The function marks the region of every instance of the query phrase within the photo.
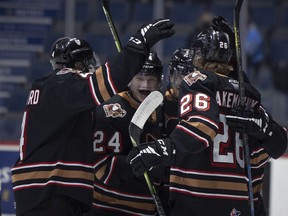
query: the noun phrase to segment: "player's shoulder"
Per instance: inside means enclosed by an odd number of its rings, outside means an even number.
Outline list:
[[[120,94],[116,94],[108,100],[100,105],[100,107],[98,107],[98,115],[103,115],[102,117],[114,119],[121,119],[125,117],[126,119],[127,114],[129,114],[134,111],[126,101]]]
[[[186,83],[189,87],[193,86],[197,87],[202,86],[210,87],[212,83],[212,85],[216,85],[218,82],[218,75],[213,72],[202,70],[197,70],[190,73],[183,78],[184,83]]]
[[[92,72],[82,72],[82,71],[71,68],[63,68],[63,69],[56,71],[53,72],[53,78],[57,80],[77,80],[81,79],[86,80],[92,75],[96,73]]]

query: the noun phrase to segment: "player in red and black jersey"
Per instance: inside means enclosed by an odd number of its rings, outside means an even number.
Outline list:
[[[250,215],[248,190],[247,185],[248,181],[245,164],[243,146],[240,133],[246,133],[249,137],[249,141],[255,209],[255,216],[265,216],[265,210],[262,205],[260,192],[264,166],[270,157],[276,159],[284,153],[287,147],[287,135],[286,130],[274,121],[261,104],[261,94],[245,79],[244,83],[245,93],[245,109],[239,107],[240,102],[239,93],[239,82],[233,77],[236,77],[233,67],[230,62],[233,51],[233,31],[229,34],[225,32],[218,26],[213,25],[199,34],[192,47],[194,51],[193,63],[199,70],[186,75],[182,83],[179,98],[179,116],[180,120],[175,129],[168,138],[140,145],[129,153],[128,160],[137,176],[157,165],[171,165],[170,174],[171,216],[182,215],[200,216],[216,215]],[[156,154],[147,154],[145,150],[148,146],[154,148]],[[226,25],[227,21],[219,19]]]
[[[162,138],[165,138],[170,135],[170,134],[178,123],[178,100],[180,85],[184,77],[188,74],[195,70],[195,68],[192,63],[192,53],[190,49],[178,48],[173,54],[170,60],[168,70],[168,84],[166,88],[162,108],[163,121]],[[170,167],[165,167],[165,173],[161,179],[157,188],[159,196],[162,201],[162,204],[168,216],[170,212],[169,201],[169,179]]]
[[[129,134],[128,128],[131,120],[140,103],[145,99],[150,92],[161,89],[161,78],[163,70],[162,64],[155,51],[150,53],[148,58],[145,62],[141,71],[135,75],[129,85],[129,90],[121,92],[102,104],[97,111],[96,121],[97,123],[94,135],[94,139],[93,143],[96,163],[95,166],[95,173],[93,211],[93,215],[109,215],[113,216],[118,215],[154,215],[156,209],[151,195],[144,179],[140,179],[135,177],[130,167],[126,162],[126,157],[133,146]],[[148,142],[161,137],[161,131],[159,127],[160,119],[155,111],[147,121],[141,135],[141,142]]]
[[[81,215],[92,206],[94,172],[93,153],[93,129],[95,122],[95,108],[115,94],[126,87],[137,71],[141,69],[150,51],[151,47],[161,39],[174,35],[173,24],[169,19],[158,19],[142,27],[129,41],[123,51],[110,61],[94,70],[95,61],[91,47],[85,40],[74,38],[61,38],[54,43],[51,49],[50,58],[53,68],[52,72],[34,82],[28,97],[22,123],[22,132],[20,142],[20,156],[12,170],[12,177],[17,216],[24,215],[28,216],[37,215],[62,215]]]
[[[178,123],[178,100],[180,85],[184,77],[195,70],[195,68],[192,63],[192,53],[190,49],[178,48],[173,54],[169,63],[169,72],[167,90],[166,88],[165,95],[163,104],[163,108],[165,123],[165,132],[168,136],[173,130]]]

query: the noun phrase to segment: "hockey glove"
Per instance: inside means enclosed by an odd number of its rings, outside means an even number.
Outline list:
[[[155,44],[162,39],[170,37],[176,32],[172,29],[174,25],[175,24],[169,20],[171,19],[156,19],[151,23],[145,24],[137,31],[135,35],[130,38],[127,44],[126,49],[130,50],[131,51],[140,53],[145,54],[145,55],[149,53],[150,48]]]
[[[137,177],[141,176],[146,171],[150,170],[154,167],[159,165],[168,166],[172,163],[174,159],[175,153],[174,147],[172,141],[169,139],[160,139],[152,142],[147,143],[143,143],[138,146],[133,148],[128,155],[126,160],[132,167],[132,169],[134,173]]]
[[[237,107],[239,108],[232,109],[226,116],[226,121],[227,125],[231,127],[236,131],[240,133],[245,133],[259,140],[263,140],[264,139],[268,136],[272,136],[272,117],[266,112],[264,108],[260,107],[258,109],[248,110],[241,108]]]

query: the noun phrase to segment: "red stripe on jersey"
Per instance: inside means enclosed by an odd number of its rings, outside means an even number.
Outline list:
[[[117,161],[117,157],[113,156],[112,159],[110,167],[109,172],[105,180],[104,179],[104,184],[108,184],[108,183],[110,179],[112,174],[115,167],[115,165]]]
[[[112,79],[111,78],[110,71],[110,67],[108,62],[106,62],[105,65],[106,68],[108,81],[112,90],[114,94],[114,95],[118,92],[114,83]]]
[[[170,192],[175,192],[185,194],[201,197],[212,198],[221,198],[225,199],[240,200],[248,200],[248,196],[241,196],[225,194],[207,193],[201,193],[193,191],[191,191],[184,189],[172,187],[169,188]],[[259,200],[257,199],[259,198],[254,198],[255,201]]]
[[[18,165],[12,168],[11,171],[13,171],[21,169],[26,169],[40,167],[51,167],[59,165],[68,166],[73,166],[86,168],[93,169],[93,164],[87,164],[80,162],[72,162],[57,161],[55,162],[34,163],[31,163],[22,165]]]
[[[94,187],[95,187],[99,190],[100,190],[110,193],[120,196],[136,199],[142,199],[149,200],[153,200],[152,196],[150,195],[140,194],[136,194],[136,190],[134,194],[133,194],[118,190],[108,187],[105,186],[101,184],[99,184],[96,182],[94,182]]]
[[[93,99],[97,105],[100,105],[100,102],[95,91],[94,84],[93,83],[93,79],[91,75],[89,78],[89,81],[90,91],[93,97]]]
[[[204,171],[200,170],[196,170],[186,169],[175,167],[171,167],[170,171],[178,172],[186,174],[191,174],[207,176],[211,176],[226,177],[230,178],[245,179],[247,182],[248,180],[244,172],[242,175],[233,173],[215,172]]]
[[[74,183],[69,182],[65,182],[61,181],[50,180],[50,181],[43,183],[37,183],[23,184],[18,186],[14,186],[13,189],[14,191],[24,189],[31,188],[35,188],[46,187],[48,185],[61,185],[67,187],[79,187],[84,188],[93,189],[93,186],[87,184],[79,183],[74,182]]]

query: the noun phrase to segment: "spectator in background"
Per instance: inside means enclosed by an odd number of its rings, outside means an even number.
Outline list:
[[[191,46],[191,42],[194,41],[199,33],[200,32],[207,28],[211,22],[214,17],[214,15],[211,11],[207,10],[205,10],[199,17],[199,18],[196,22],[195,28],[194,26],[192,30],[190,33],[187,38],[185,46],[186,48],[190,48]]]
[[[248,20],[247,31],[244,42],[244,49],[247,55],[247,73],[248,75],[251,79],[252,83],[256,83],[258,79],[258,76],[261,65],[264,60],[263,39],[262,33],[260,31],[257,25],[257,24],[253,18],[252,12],[250,10]]]

